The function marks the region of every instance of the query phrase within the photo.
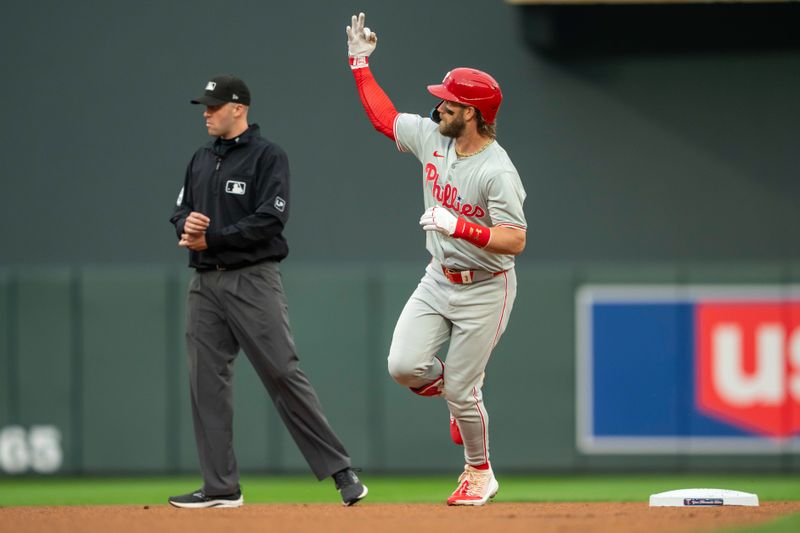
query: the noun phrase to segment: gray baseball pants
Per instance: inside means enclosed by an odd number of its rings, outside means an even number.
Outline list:
[[[233,447],[233,402],[232,393],[233,363],[241,347],[263,383],[282,419],[316,477],[320,480],[352,465],[346,451],[326,420],[314,389],[300,367],[288,319],[288,308],[277,263],[266,262],[236,270],[197,272],[191,278],[187,300],[187,338],[193,420],[199,460],[204,480],[204,492],[208,495],[233,494],[239,487],[239,473]]]
[[[427,385],[444,375],[444,398],[460,429],[464,443],[464,456],[466,464],[479,465],[489,461],[489,418],[484,404],[482,392],[483,376],[492,351],[506,328],[516,295],[517,283],[514,269],[487,280],[471,284],[453,284],[432,262],[426,269],[426,273],[405,306],[396,324],[388,359],[388,370],[395,381],[404,386],[416,388]],[[449,344],[444,369],[437,354],[448,340]]]

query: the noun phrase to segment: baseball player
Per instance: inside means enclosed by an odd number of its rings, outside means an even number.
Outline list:
[[[400,384],[423,396],[445,398],[450,412],[450,430],[453,441],[464,446],[465,467],[456,488],[446,502],[450,505],[484,505],[500,488],[490,465],[487,413],[481,391],[486,364],[506,325],[517,293],[513,257],[523,251],[526,240],[526,223],[523,211],[525,193],[517,171],[495,138],[495,118],[503,96],[495,79],[482,71],[461,67],[448,72],[441,84],[427,87],[440,101],[427,119],[413,114],[398,113],[371,73],[367,59],[377,45],[377,35],[365,27],[365,14],[359,13],[347,28],[349,61],[362,103],[374,128],[394,141],[401,152],[411,152],[422,162],[422,181],[425,210],[420,220],[432,258],[418,286],[406,304],[395,327],[388,360],[389,373]],[[448,340],[450,346],[443,360],[437,353]]]

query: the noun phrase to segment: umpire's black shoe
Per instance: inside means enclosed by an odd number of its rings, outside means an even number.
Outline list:
[[[243,505],[243,497],[240,489],[234,494],[227,495],[209,496],[204,493],[201,488],[192,493],[177,496],[173,496],[168,498],[169,503],[173,506],[181,508],[235,508]]]
[[[343,501],[343,505],[347,506],[351,506],[355,504],[365,497],[368,493],[368,489],[359,479],[355,473],[351,468],[347,468],[336,473],[332,476]]]

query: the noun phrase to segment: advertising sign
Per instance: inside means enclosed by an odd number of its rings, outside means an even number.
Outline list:
[[[577,436],[579,449],[585,453],[779,453],[800,450],[800,287],[790,286],[632,286],[589,285],[577,292]]]

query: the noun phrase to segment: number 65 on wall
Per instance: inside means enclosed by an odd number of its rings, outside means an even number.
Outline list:
[[[59,470],[62,464],[63,456],[61,445],[61,432],[57,427],[50,425],[33,426],[28,430],[20,426],[8,426],[0,430],[0,470],[9,474],[18,474],[23,473],[31,469],[36,472],[46,474],[53,473]]]

